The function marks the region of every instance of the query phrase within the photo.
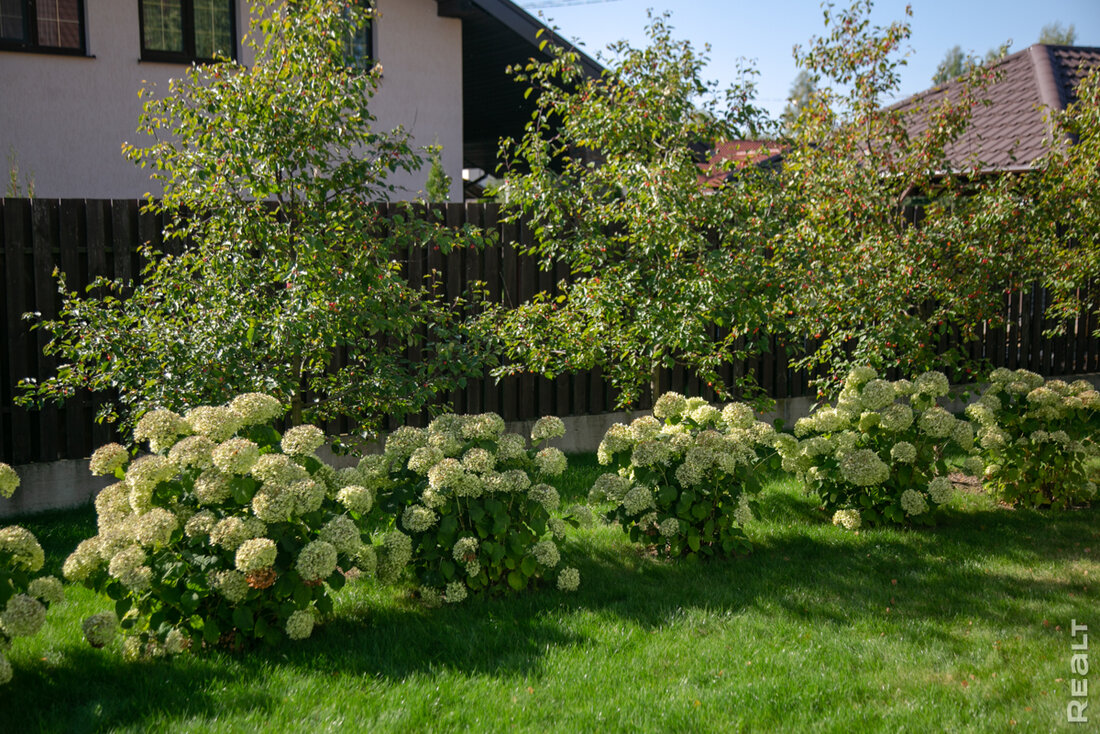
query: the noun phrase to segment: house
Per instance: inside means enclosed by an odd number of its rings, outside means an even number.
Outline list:
[[[222,49],[247,65],[250,59],[238,38],[249,26],[249,0],[67,0],[47,3],[36,0],[5,0],[0,6],[0,156],[19,169],[21,185],[33,180],[35,196],[55,198],[140,198],[151,188],[148,172],[121,157],[122,142],[141,142],[135,131],[141,106],[137,91],[147,84],[166,91],[170,77],[179,76],[188,64],[207,61]],[[419,146],[440,143],[444,168],[451,178],[451,200],[462,200],[462,169],[494,170],[499,137],[520,134],[534,104],[505,72],[505,67],[542,54],[537,47],[543,37],[564,43],[552,33],[535,39],[543,25],[509,0],[376,0],[378,18],[354,45],[355,51],[381,62],[385,72],[372,108],[382,128],[404,125]],[[426,169],[392,179],[413,199],[425,186]],[[599,74],[600,66],[584,56],[588,73]]]
[[[981,95],[989,104],[976,106],[968,129],[947,148],[948,158],[960,168],[968,167],[973,161],[980,161],[983,171],[1027,171],[1042,155],[1052,134],[1047,117],[1050,110],[1063,111],[1075,98],[1075,89],[1091,68],[1100,66],[1100,48],[1034,44],[1028,48],[1007,56],[992,65],[997,77]],[[912,136],[920,135],[927,127],[927,118],[918,111],[935,107],[959,89],[959,82],[950,82],[910,97],[892,106],[904,113],[914,110],[918,114],[906,115],[908,133]]]

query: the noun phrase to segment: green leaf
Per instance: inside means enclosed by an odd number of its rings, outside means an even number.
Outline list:
[[[520,591],[524,589],[527,583],[526,577],[522,574],[515,571],[510,571],[507,576],[507,581],[510,587],[516,591]]]
[[[254,618],[251,610],[245,606],[239,606],[233,609],[232,618],[235,627],[244,632],[252,630],[254,623]]]

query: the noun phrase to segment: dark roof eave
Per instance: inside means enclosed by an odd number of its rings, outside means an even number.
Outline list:
[[[600,77],[605,69],[597,62],[537,19],[509,0],[437,0],[440,14],[452,17],[463,17],[479,10],[499,21],[519,36],[536,46],[544,39],[558,46],[571,49],[576,52],[584,72],[591,77]],[[540,30],[544,33],[537,37]]]

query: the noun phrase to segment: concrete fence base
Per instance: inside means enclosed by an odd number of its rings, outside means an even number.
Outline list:
[[[19,465],[14,467],[21,479],[21,486],[11,498],[0,498],[0,518],[19,516],[50,510],[77,507],[90,502],[101,489],[114,481],[113,477],[93,477],[88,469],[88,459]],[[619,422],[626,423],[650,411],[635,411],[563,417],[567,435],[552,443],[566,453],[594,452],[610,425]],[[789,429],[798,418],[809,415],[816,401],[807,397],[778,399],[774,410],[761,415],[761,419],[772,423],[781,418],[784,426]],[[354,466],[358,460],[355,456],[334,455],[326,446],[318,453],[320,458],[337,467]],[[534,420],[507,423],[507,431],[529,435]],[[1068,381],[1085,379],[1100,388],[1100,373],[1058,378]],[[383,447],[378,441],[361,444],[358,448],[362,453],[379,453]],[[953,412],[961,412],[968,401],[958,400],[943,406]],[[969,401],[974,400],[985,385],[969,387]]]

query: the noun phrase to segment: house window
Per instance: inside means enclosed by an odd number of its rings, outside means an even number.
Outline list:
[[[85,49],[83,0],[0,0],[0,50],[37,51],[53,53],[84,54]]]
[[[184,63],[213,61],[219,57],[236,57],[234,0],[139,0],[143,60]]]
[[[345,42],[344,47],[345,55],[350,65],[362,68],[368,68],[373,65],[375,61],[373,43],[373,19],[355,30]]]

